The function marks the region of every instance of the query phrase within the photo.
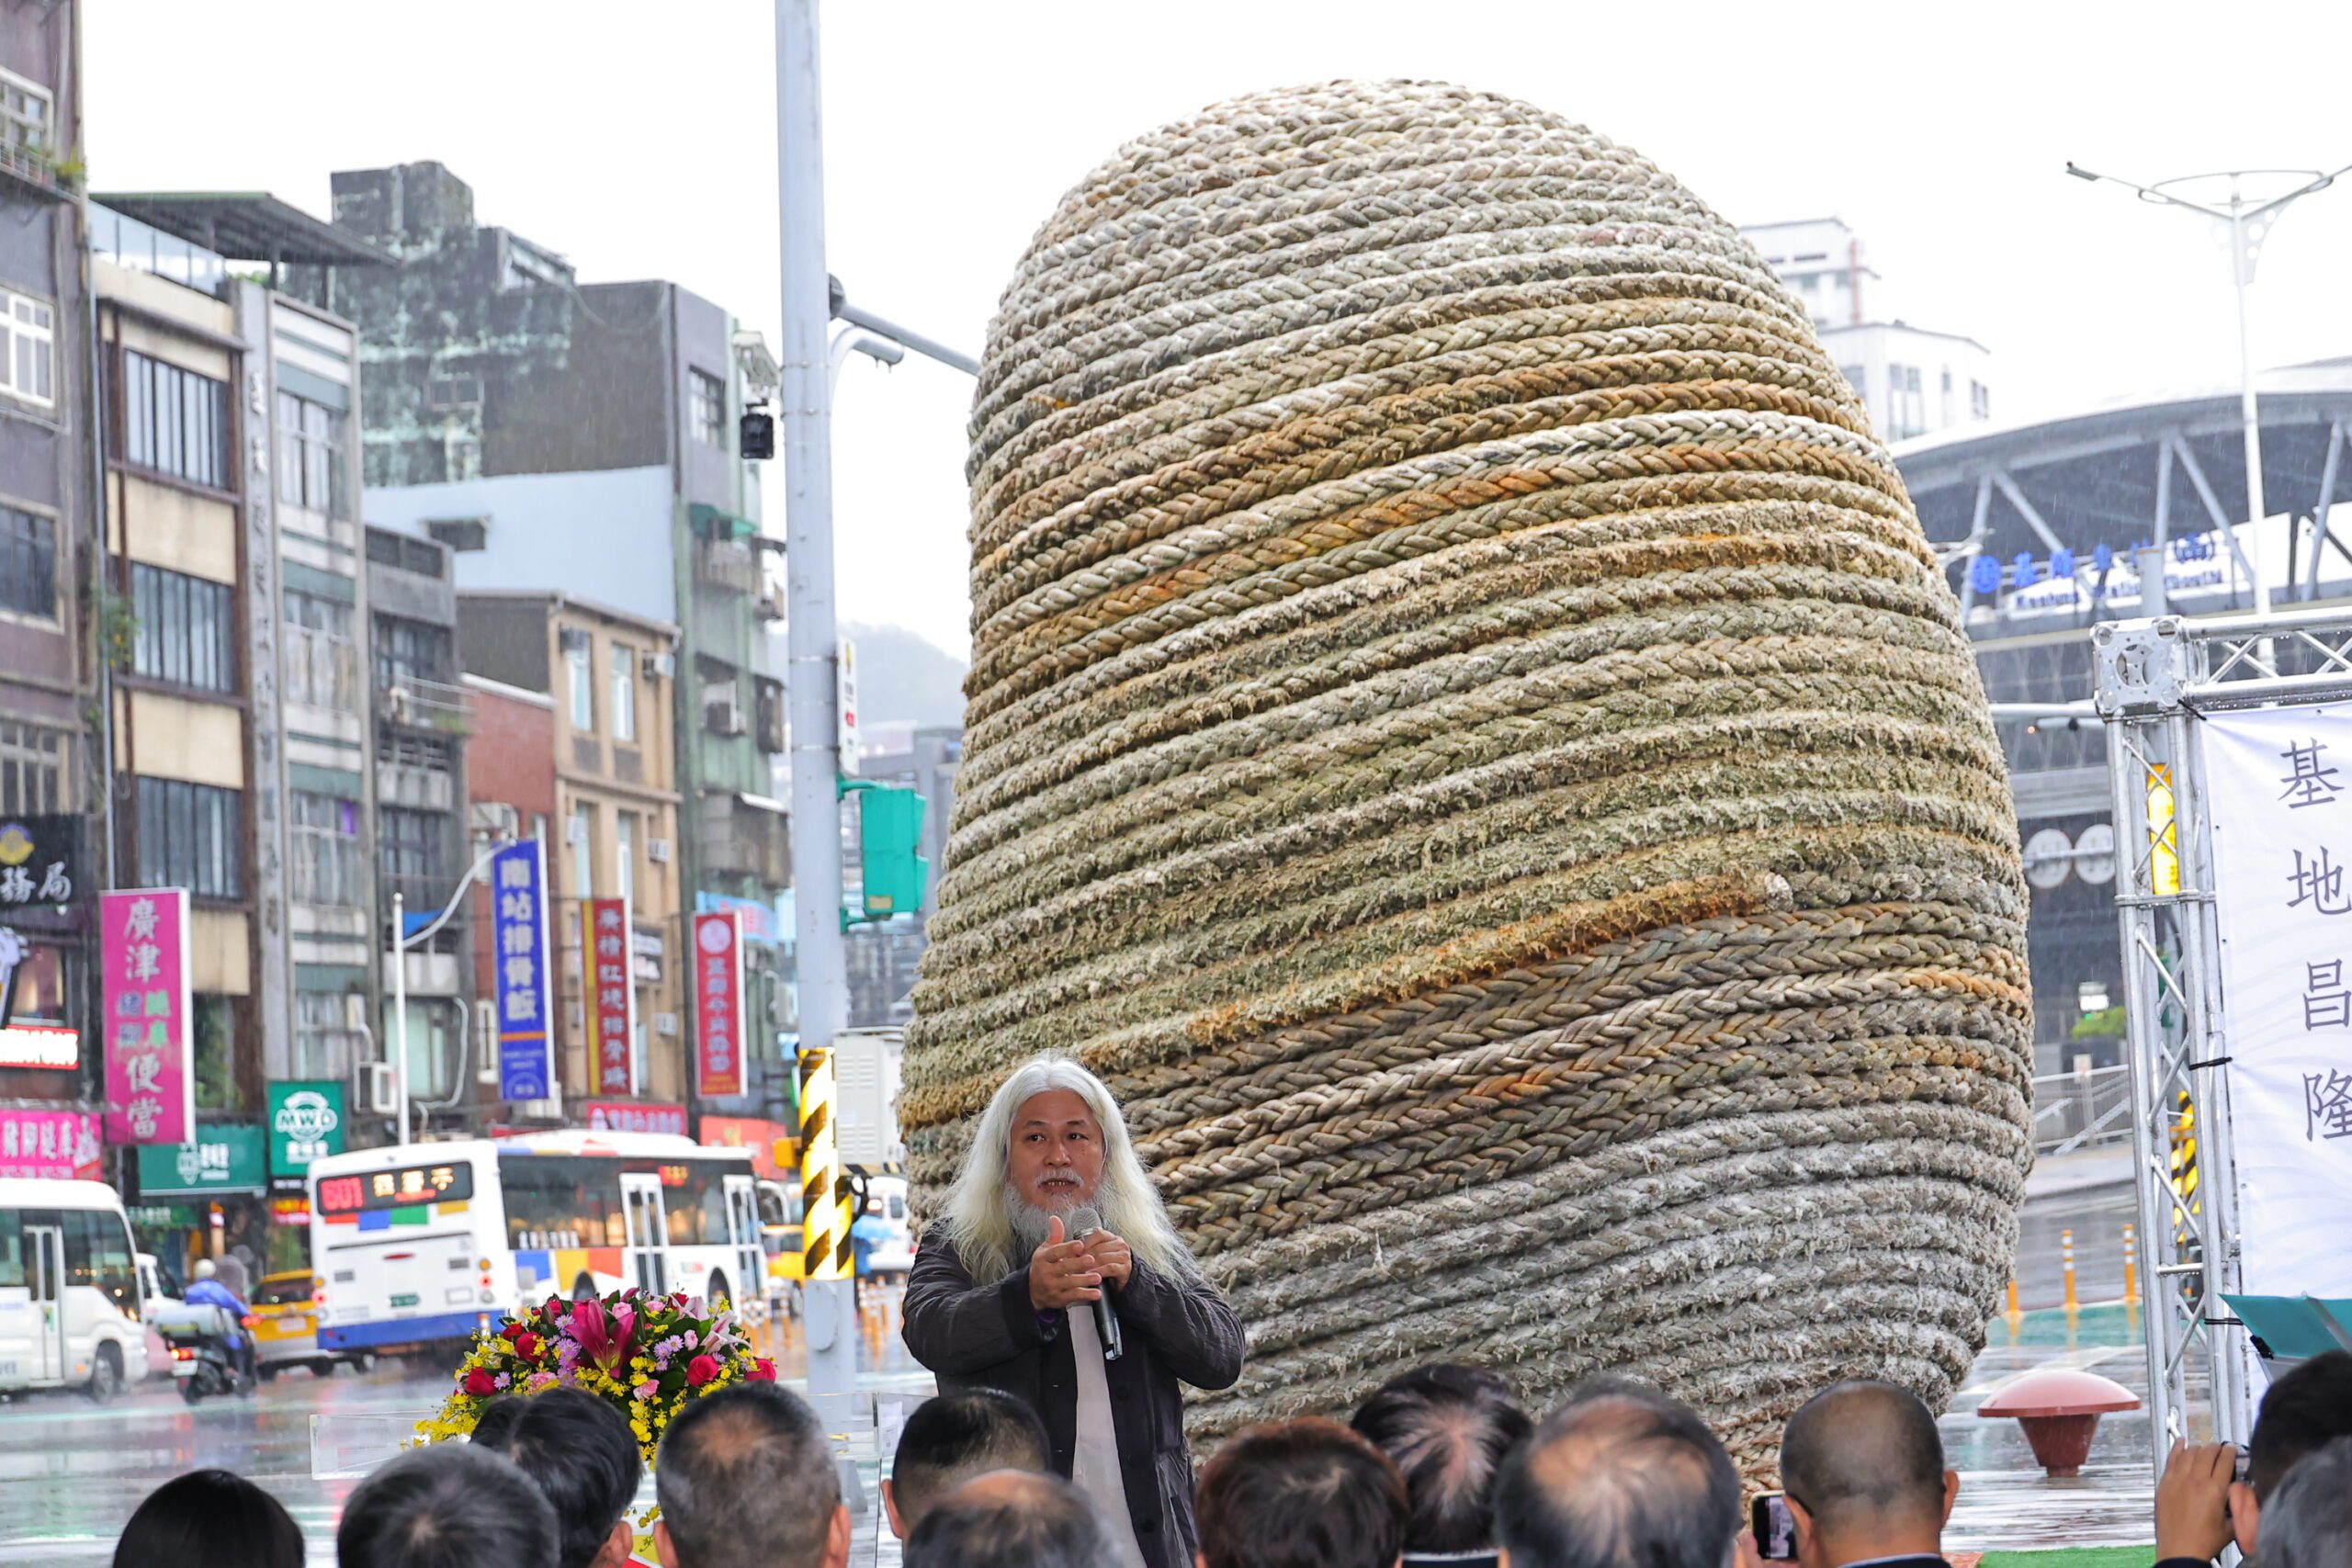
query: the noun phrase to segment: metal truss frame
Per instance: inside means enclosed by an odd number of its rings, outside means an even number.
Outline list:
[[[2159,1472],[2175,1437],[2245,1442],[2251,1433],[2257,1380],[2249,1337],[2221,1298],[2239,1289],[2241,1249],[2227,1078],[2214,1068],[2226,1057],[2210,795],[2192,730],[2200,715],[2214,711],[2352,699],[2352,608],[2194,619],[2174,615],[2100,624],[2092,629],[2096,709],[2106,725],[2118,862],[2116,904],[2121,938],[2138,1224],[2145,1262],[2139,1278],[2145,1325],[2152,1454]],[[2193,1134],[2197,1177],[2192,1197],[2174,1189],[2174,1152]],[[2210,1396],[2210,1418],[2192,1427],[2192,1387],[2200,1378]]]

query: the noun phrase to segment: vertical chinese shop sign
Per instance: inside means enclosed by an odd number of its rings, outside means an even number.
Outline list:
[[[694,917],[693,972],[696,1018],[696,1089],[706,1097],[739,1095],[744,1091],[744,956],[740,918],[734,911],[698,914]]]
[[[584,1011],[596,1093],[628,1095],[637,1092],[633,1071],[635,1028],[634,988],[631,978],[631,920],[627,900],[620,898],[582,899],[583,943],[590,982]]]
[[[113,1145],[176,1144],[193,1138],[192,1005],[188,946],[189,900],[186,889],[142,889],[104,893],[100,900],[107,1103],[106,1137]]]
[[[492,930],[501,1098],[510,1102],[549,1099],[554,1087],[547,882],[543,842],[532,840],[503,847],[492,858]]]

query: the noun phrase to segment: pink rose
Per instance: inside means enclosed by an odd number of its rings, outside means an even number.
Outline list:
[[[688,1364],[688,1382],[690,1387],[699,1387],[710,1382],[719,1374],[721,1367],[718,1359],[710,1355],[700,1355],[694,1358]]]
[[[775,1381],[776,1370],[775,1362],[771,1359],[760,1358],[755,1360],[749,1375],[752,1381],[771,1382]]]

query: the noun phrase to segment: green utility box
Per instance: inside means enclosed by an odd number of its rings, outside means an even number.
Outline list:
[[[925,802],[913,789],[888,786],[868,786],[862,789],[860,829],[864,917],[871,921],[920,911],[927,887],[929,863],[920,852]]]

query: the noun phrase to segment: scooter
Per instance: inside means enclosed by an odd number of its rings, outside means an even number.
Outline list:
[[[211,1306],[177,1304],[158,1313],[154,1325],[171,1352],[174,1372],[185,1402],[192,1406],[207,1396],[254,1393],[258,1379],[247,1371],[232,1339],[242,1329],[227,1310]],[[250,1338],[251,1320],[247,1319],[241,1331]]]

